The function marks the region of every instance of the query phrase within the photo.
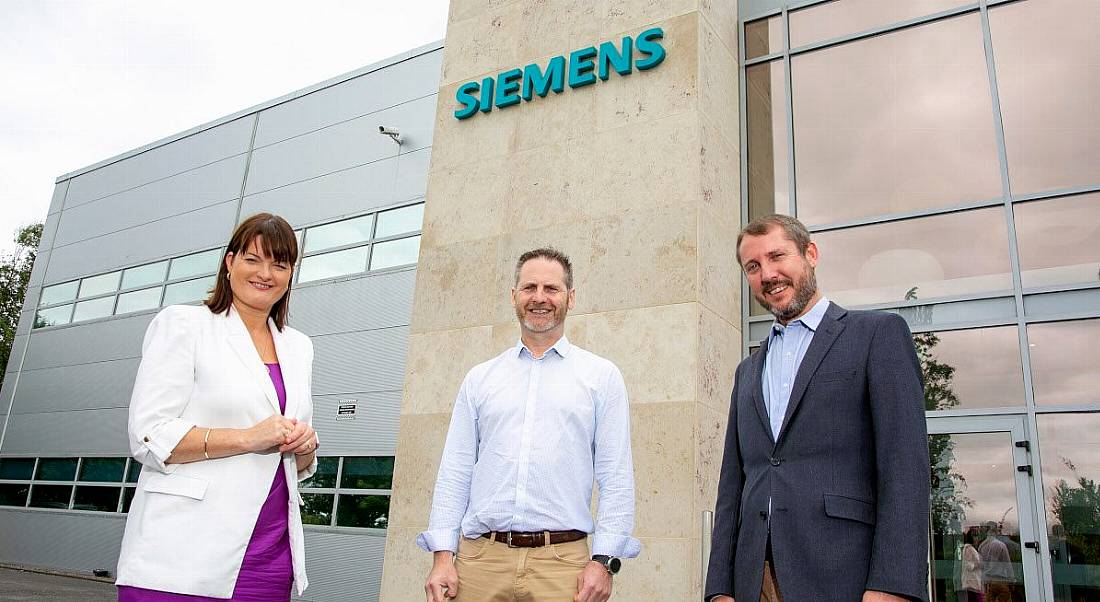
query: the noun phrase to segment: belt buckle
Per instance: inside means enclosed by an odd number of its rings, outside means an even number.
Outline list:
[[[514,546],[512,542],[512,537],[513,531],[508,531],[507,534],[506,543],[509,548],[514,548],[519,546]]]

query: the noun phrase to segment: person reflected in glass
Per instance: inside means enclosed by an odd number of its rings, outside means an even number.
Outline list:
[[[982,564],[982,559],[976,546],[980,543],[980,528],[975,525],[968,528],[964,535],[964,542],[960,554],[961,566],[959,600],[965,602],[984,602]]]
[[[1008,548],[1004,542],[999,539],[1000,527],[995,521],[988,521],[982,526],[986,536],[978,548],[983,564],[983,575],[986,597],[985,602],[1012,602],[1012,596],[1010,584],[1014,580],[1011,559]]]
[[[286,325],[293,268],[298,255],[296,236],[283,218],[263,212],[244,220],[235,230],[223,256],[214,289],[202,306],[167,306],[149,323],[129,409],[128,431],[132,456],[143,464],[122,541],[117,580],[119,602],[161,602],[215,600],[266,602],[289,601],[293,586],[300,595],[307,585],[297,483],[316,472],[318,439],[312,426],[311,375],[314,350],[308,337]]]

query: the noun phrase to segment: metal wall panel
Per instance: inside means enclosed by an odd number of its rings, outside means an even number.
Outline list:
[[[45,220],[39,246],[40,249],[46,249],[54,246],[57,229],[62,215],[61,211],[57,213],[49,214]]]
[[[12,349],[12,353],[9,359],[7,370],[9,372],[16,372],[19,368],[19,363],[22,359],[18,355],[22,353],[28,341],[29,335],[25,334],[18,334],[13,338]]]
[[[26,414],[11,414],[2,453],[46,456],[57,456],[106,455],[129,456],[127,437],[127,408]]]
[[[307,528],[305,533],[306,567],[310,584],[303,596],[294,600],[314,602],[362,602],[378,600],[385,544],[384,535],[320,532]]]
[[[396,202],[422,197],[426,194],[426,190],[430,160],[430,147],[403,154],[399,158],[397,179],[394,185],[393,197]]]
[[[67,210],[62,213],[55,244],[61,246],[102,235],[127,229],[237,198],[240,192],[246,163],[246,155],[238,155],[185,173],[159,180]]]
[[[355,391],[372,392],[402,390],[407,349],[408,327],[396,327],[387,329],[335,334],[313,337],[315,352],[313,390],[314,396],[335,395]]]
[[[259,116],[255,144],[257,148],[333,124],[365,115],[414,99],[437,93],[440,81],[442,49],[397,63],[262,111]]]
[[[190,170],[247,151],[251,140],[254,118],[246,116],[210,129],[199,132],[168,144],[153,148],[139,154],[79,175],[71,179],[64,207],[69,208],[153,181]]]
[[[430,146],[433,132],[436,103],[434,96],[419,99],[255,150],[251,162],[246,193],[251,194],[398,155],[398,145],[378,132],[379,124],[399,128],[405,141],[399,150],[407,152]]]
[[[125,526],[125,515],[94,514],[8,508],[0,508],[0,562],[58,569],[90,572],[95,569],[107,569],[113,576],[116,572],[118,555]]]
[[[51,255],[51,249],[44,246],[40,246],[34,263],[28,285],[33,286],[42,284],[47,267],[49,259]]]
[[[23,370],[35,370],[44,368],[84,364],[141,357],[141,347],[145,332],[155,314],[142,314],[129,317],[95,322],[54,329],[37,331],[32,334]]]
[[[410,321],[415,274],[415,270],[408,270],[302,287],[294,290],[288,322],[294,327],[311,336],[331,334],[340,332],[370,330],[399,326],[407,326]],[[332,310],[341,307],[341,312]]]
[[[55,186],[48,211],[48,214],[53,214],[61,211],[69,184],[69,180],[65,180],[55,184]]]
[[[381,392],[354,393],[326,396],[314,396],[314,416],[313,425],[319,434],[326,455],[362,455],[395,456],[402,390]],[[354,420],[337,420],[337,407],[352,400],[357,404],[356,415]]]
[[[148,261],[222,245],[227,241],[235,224],[237,205],[235,200],[222,203],[181,215],[60,247],[54,247],[45,279],[46,284],[51,284]]]
[[[16,383],[18,379],[16,373],[5,373],[4,381],[0,390],[0,414],[6,415],[10,406]],[[9,363],[19,361],[16,359],[12,359]],[[2,421],[0,421],[0,429],[2,429]]]
[[[27,287],[24,303],[24,309],[20,313],[19,319],[16,332],[23,333],[29,333],[33,325],[36,312],[34,301],[39,298],[41,287]]]
[[[12,410],[12,414],[20,414],[108,408],[127,408],[130,398],[140,359],[133,358],[118,360],[22,371],[17,401]]]

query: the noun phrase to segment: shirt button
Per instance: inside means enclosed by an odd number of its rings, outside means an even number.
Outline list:
[[[776,467],[780,465],[782,460],[776,457],[771,457],[770,460],[771,465]]]

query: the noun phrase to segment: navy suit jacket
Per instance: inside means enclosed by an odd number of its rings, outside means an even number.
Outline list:
[[[858,602],[865,590],[878,590],[926,602],[930,476],[922,378],[910,331],[902,318],[891,313],[847,310],[830,303],[799,368],[778,441],[773,439],[762,389],[762,374],[768,342],[738,365],[731,401],[705,593],[707,599],[718,594],[733,595],[738,602],[759,601],[769,528],[775,570],[782,598],[796,602],[821,601]]]

